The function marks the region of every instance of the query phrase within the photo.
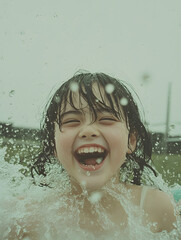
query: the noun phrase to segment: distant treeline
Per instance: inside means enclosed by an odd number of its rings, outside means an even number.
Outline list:
[[[16,139],[20,141],[25,141],[30,140],[35,142],[40,140],[41,138],[41,131],[37,129],[32,129],[20,127],[16,127],[11,124],[5,123],[0,123],[0,135],[4,140],[11,139]],[[176,154],[181,154],[181,136],[170,136],[166,143],[164,134],[159,132],[151,132],[150,135],[152,143],[152,148],[154,153],[163,153],[166,151],[167,153]]]
[[[9,138],[21,140],[29,140],[36,141],[40,139],[41,137],[41,131],[37,129],[27,128],[20,127],[16,127],[11,124],[4,123],[0,123],[0,135],[4,138]]]

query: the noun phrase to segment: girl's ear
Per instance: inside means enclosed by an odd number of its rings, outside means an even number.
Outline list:
[[[136,149],[137,139],[135,131],[134,133],[130,133],[129,135],[128,144],[128,148],[127,153],[130,154]]]

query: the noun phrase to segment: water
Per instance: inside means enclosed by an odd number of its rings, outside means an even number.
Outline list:
[[[10,164],[3,160],[6,152],[6,148],[0,149],[0,230],[2,240],[9,239],[17,239],[48,240],[73,239],[77,240],[84,239],[93,240],[98,239],[103,240],[118,239],[123,240],[128,239],[150,239],[163,240],[178,239],[178,231],[174,230],[169,233],[165,232],[157,233],[151,233],[149,226],[144,227],[141,223],[140,213],[140,209],[132,205],[130,191],[127,191],[125,195],[119,193],[125,193],[126,189],[117,184],[113,189],[106,186],[103,188],[103,192],[107,193],[111,199],[119,201],[123,207],[128,217],[126,227],[123,224],[117,225],[107,210],[112,207],[111,201],[109,206],[104,207],[104,196],[101,192],[97,191],[88,196],[88,192],[84,191],[82,196],[76,196],[71,194],[72,189],[69,183],[69,179],[67,174],[61,170],[61,166],[57,164],[46,166],[50,168],[50,172],[46,178],[38,176],[35,177],[37,183],[43,182],[50,185],[50,187],[41,187],[34,185],[31,177],[22,175],[22,165],[18,164]],[[89,205],[90,210],[97,218],[96,222],[92,219],[87,219],[80,210]],[[167,186],[159,176],[155,184],[165,191],[169,191]],[[149,174],[149,179],[144,181],[156,181]],[[177,222],[177,228],[181,230],[179,220]],[[31,236],[28,236],[28,232],[31,232]],[[114,185],[115,182],[110,183]],[[145,177],[148,176],[148,172]]]
[[[128,103],[128,99],[124,97],[123,96],[120,100],[121,107],[122,106],[126,106]]]
[[[108,84],[105,86],[105,90],[108,94],[112,94],[115,88],[113,84]]]
[[[77,92],[79,88],[78,84],[75,82],[73,82],[70,86],[70,90],[73,92]]]

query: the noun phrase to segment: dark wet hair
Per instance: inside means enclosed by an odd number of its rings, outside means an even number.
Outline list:
[[[150,165],[152,150],[150,136],[142,122],[138,108],[138,107],[133,98],[131,93],[126,85],[123,81],[118,80],[103,73],[80,73],[75,75],[67,81],[57,90],[51,100],[47,105],[41,129],[42,133],[42,149],[31,169],[32,177],[34,169],[39,175],[46,176],[45,165],[47,163],[51,163],[51,159],[55,152],[55,141],[54,137],[55,131],[55,122],[58,122],[61,132],[61,115],[65,108],[68,102],[74,109],[77,109],[74,103],[74,93],[71,89],[72,84],[77,84],[78,88],[77,91],[79,95],[79,99],[83,98],[88,103],[89,107],[93,114],[93,121],[95,121],[97,117],[97,111],[107,110],[112,112],[118,119],[125,119],[126,123],[129,128],[129,134],[135,134],[137,140],[136,149],[131,154],[127,154],[125,163],[121,166],[121,170],[126,171],[132,165],[132,183],[139,185],[141,184],[141,178],[144,168],[147,167],[152,170],[156,176],[156,172]],[[100,93],[101,99],[97,100],[92,87],[94,83],[96,83]],[[103,90],[109,84],[113,85],[114,90],[111,94]],[[127,104],[121,105],[120,100],[124,98],[129,102]]]

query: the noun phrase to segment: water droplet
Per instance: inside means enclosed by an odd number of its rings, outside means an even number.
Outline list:
[[[14,140],[12,138],[8,141],[12,144],[14,144]]]
[[[97,164],[100,164],[102,162],[103,158],[98,158],[96,161]]]
[[[113,84],[107,84],[105,87],[105,91],[109,94],[111,94],[114,90],[115,88]]]
[[[120,103],[122,106],[126,106],[128,103],[128,99],[124,97],[123,96],[120,100]]]
[[[171,130],[175,129],[175,125],[173,124],[171,125],[170,126],[170,130]]]
[[[81,185],[82,187],[86,187],[86,181],[81,181]]]
[[[21,30],[20,35],[25,35],[25,33],[26,32],[22,31]]]
[[[59,96],[55,96],[55,101],[56,103],[60,103],[60,97]]]
[[[144,85],[148,85],[151,81],[151,75],[150,74],[145,72],[146,73],[143,73],[141,81],[142,87]]]
[[[11,97],[15,94],[15,90],[11,90],[9,93],[10,98]]]
[[[86,175],[89,176],[90,176],[90,172],[88,171],[86,171]]]
[[[100,192],[94,192],[90,195],[89,200],[92,204],[94,204],[100,201],[102,197],[102,193]]]
[[[75,82],[74,82],[70,84],[70,90],[74,92],[77,92],[79,88],[78,84]]]

